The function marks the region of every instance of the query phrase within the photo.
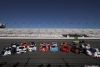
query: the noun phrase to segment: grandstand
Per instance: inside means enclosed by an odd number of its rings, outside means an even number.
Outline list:
[[[20,37],[64,37],[66,36],[62,36],[65,35],[67,36],[65,37],[69,36],[69,34],[75,34],[84,36],[85,35],[89,37],[100,37],[100,29],[71,29],[65,28],[67,29],[61,28],[56,28],[58,29],[52,28],[47,28],[49,29],[41,28],[42,29],[34,28],[1,28],[0,31],[0,37],[17,37],[15,36]]]

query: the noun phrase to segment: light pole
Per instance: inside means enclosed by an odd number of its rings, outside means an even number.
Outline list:
[[[6,25],[9,23],[5,23],[5,27],[8,27]]]
[[[39,37],[40,29],[40,24],[42,23],[38,23],[39,25],[39,30],[38,35]]]
[[[55,24],[55,33],[56,31],[56,22]]]
[[[96,23],[94,23],[94,30],[96,27]]]
[[[48,27],[48,22],[47,24],[47,29]]]
[[[56,34],[56,22],[55,24],[55,36]]]
[[[32,22],[31,24],[31,29],[32,27]]]
[[[16,22],[15,24],[15,29],[16,27]]]
[[[72,24],[74,23],[69,23],[71,24],[70,28],[72,29]]]
[[[80,28],[80,22],[79,24],[79,30]]]
[[[88,31],[88,23],[86,23],[86,30]],[[88,34],[88,32],[86,33]]]
[[[86,23],[86,29],[88,29],[88,23]]]
[[[64,23],[62,23],[63,25],[62,31],[64,32]]]
[[[47,34],[48,32],[48,22],[47,24]]]
[[[23,29],[24,27],[24,23],[22,23],[23,25]]]
[[[39,25],[39,30],[40,28],[40,23],[38,23]]]
[[[56,28],[56,22],[55,24],[55,30]]]
[[[62,23],[63,25],[63,29],[64,27],[64,23]]]

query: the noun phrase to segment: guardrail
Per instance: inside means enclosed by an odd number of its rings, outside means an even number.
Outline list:
[[[46,37],[0,37],[0,39],[76,39],[73,37],[48,37],[50,38]],[[78,37],[78,39],[100,39],[100,38],[88,37],[83,37],[85,38],[81,37]]]
[[[48,37],[50,38],[40,37],[0,37],[0,39],[74,39],[74,37],[66,38],[54,37],[56,38],[50,37],[52,38]]]

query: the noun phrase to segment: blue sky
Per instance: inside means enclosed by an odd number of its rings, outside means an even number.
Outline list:
[[[0,0],[0,20],[1,18],[0,22],[5,23],[7,23],[7,28],[23,28],[21,27],[28,28],[56,28],[54,27],[59,28],[71,28],[69,27],[76,28],[87,28],[85,27],[92,28],[100,28],[100,0]],[[88,26],[87,24],[88,22]]]

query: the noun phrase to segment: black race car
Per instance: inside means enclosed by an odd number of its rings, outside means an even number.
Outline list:
[[[12,42],[11,47],[14,55],[16,52],[16,48],[20,45],[17,43],[13,43]]]
[[[14,50],[13,52],[12,47],[10,47],[6,46],[6,48],[5,46],[1,52],[1,56],[5,56],[14,54]]]

